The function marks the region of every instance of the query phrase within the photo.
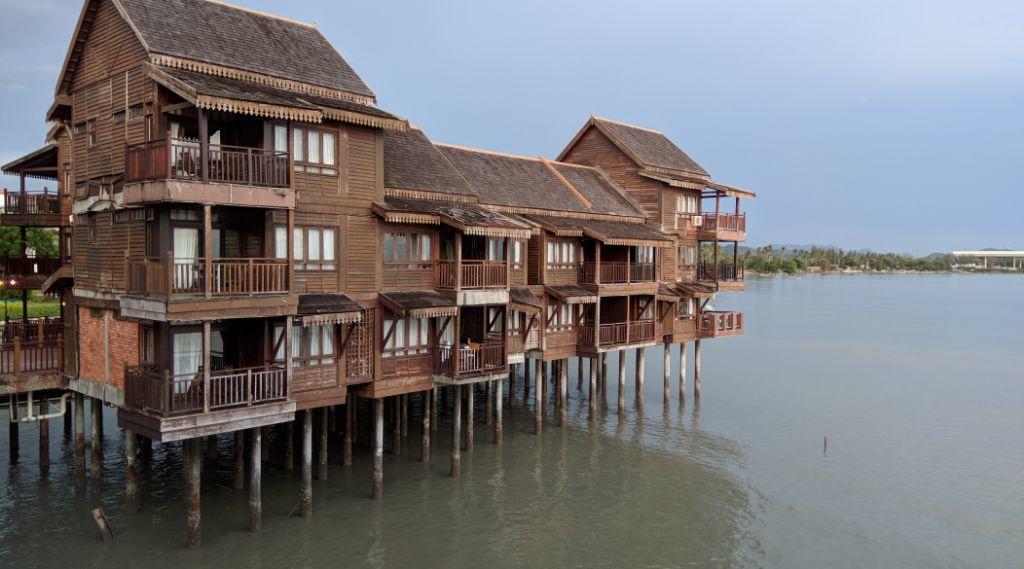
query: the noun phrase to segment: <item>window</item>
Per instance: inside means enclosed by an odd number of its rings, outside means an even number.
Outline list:
[[[332,228],[302,227],[295,227],[293,235],[293,257],[296,262],[296,270],[307,270],[311,271],[324,270],[336,270],[336,230]],[[286,237],[288,228],[278,225],[275,229],[275,255],[279,258],[285,258],[284,254],[287,249]]]
[[[293,325],[291,342],[292,368],[328,365],[335,363],[335,325],[308,326]],[[285,360],[284,347],[284,342],[279,339],[284,332],[284,326],[278,323],[274,329],[274,341],[277,348],[275,359],[279,361]]]
[[[505,261],[505,239],[488,239],[488,245],[487,260],[492,261]]]
[[[677,319],[682,320],[694,318],[694,298],[684,298],[678,302],[677,309]]]
[[[546,263],[548,269],[575,269],[576,252],[576,244],[566,241],[548,241],[547,246],[547,258]]]
[[[547,330],[552,332],[567,331],[574,329],[577,317],[579,313],[579,305],[574,305],[553,302],[547,306]]]
[[[653,319],[654,315],[654,302],[648,302],[644,304],[642,310],[640,310],[639,302],[636,306],[637,310],[637,320],[648,320]]]
[[[487,316],[488,334],[496,335],[500,338],[504,325],[504,309],[497,307],[487,307]]]
[[[141,104],[131,106],[128,110],[128,114],[130,119],[134,119],[141,118],[144,114],[144,106]]]
[[[286,125],[278,124],[274,126],[274,150],[278,152],[283,152],[287,153],[288,149],[288,139],[287,132],[288,130]]]
[[[514,310],[509,317],[508,328],[508,335],[512,336],[520,334],[524,325],[523,322],[524,317],[523,313]]]
[[[418,269],[429,268],[433,257],[432,244],[432,238],[430,233],[403,232],[386,232],[384,242],[384,269]]]
[[[677,197],[677,213],[680,215],[695,215],[699,213],[699,201],[697,195],[687,194],[679,194]]]
[[[383,358],[399,357],[425,354],[429,353],[429,318],[411,318],[399,319],[389,318],[384,321],[383,333],[387,340],[382,354]]]
[[[153,326],[143,325],[139,327],[139,364],[151,364],[155,363],[155,335]]]
[[[81,122],[75,124],[73,128],[73,134],[77,136],[78,135],[83,135],[86,131],[86,122]]]
[[[296,172],[320,173],[330,175],[338,174],[337,167],[336,134],[332,132],[308,128],[294,128],[293,133],[293,150]]]
[[[522,257],[523,245],[522,241],[513,241],[511,245],[511,263],[513,269],[521,269],[523,265]]]
[[[696,258],[697,254],[696,247],[692,246],[680,246],[678,249],[678,265],[682,267],[687,266],[696,266]]]
[[[640,263],[653,264],[655,261],[655,248],[650,246],[635,246],[633,249],[633,263]]]
[[[124,110],[113,113],[112,117],[115,124],[121,124],[125,122],[126,118],[126,113]]]
[[[91,147],[97,143],[96,119],[92,119],[88,121],[86,126],[87,130],[87,145]]]

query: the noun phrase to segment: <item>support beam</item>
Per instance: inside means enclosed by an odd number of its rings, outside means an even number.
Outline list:
[[[391,417],[392,439],[392,454],[398,455],[401,454],[401,428],[400,409],[401,405],[400,396],[393,396],[391,399]]]
[[[644,385],[645,352],[645,348],[637,348],[635,377],[636,402],[639,407],[643,405],[644,398],[643,383]]]
[[[618,396],[617,403],[619,412],[622,413],[625,409],[626,360],[626,350],[619,350],[617,356],[618,354]]]
[[[679,350],[679,396],[680,402],[685,402],[686,382],[686,342],[681,342]]]
[[[401,414],[401,436],[404,440],[408,435],[408,394],[403,394],[400,396]]]
[[[439,393],[437,387],[430,389],[431,397],[430,396],[431,402],[430,406],[431,410],[431,422],[430,426],[432,431],[437,431],[439,422],[438,407],[438,397]]]
[[[42,418],[37,421],[39,440],[39,465],[41,472],[45,474],[48,470],[50,465],[49,436],[49,419]],[[40,415],[45,416],[49,411],[49,405],[47,399],[43,398],[40,401]]]
[[[186,548],[197,549],[201,544],[201,512],[200,508],[201,474],[202,459],[201,454],[201,438],[192,438],[186,440],[184,444],[184,461],[186,473],[187,507]]]
[[[514,396],[517,365],[511,363],[508,367],[509,371],[508,390],[508,405],[510,409],[516,407],[516,400]]]
[[[91,429],[90,440],[90,475],[94,489],[101,489],[102,463],[102,401],[96,398],[92,398],[90,408],[90,425]]]
[[[356,401],[354,396],[350,395],[346,398],[345,409],[345,420],[343,430],[343,438],[342,461],[343,466],[350,466],[352,463],[353,428],[355,424],[355,413]]]
[[[319,410],[320,419],[318,459],[318,465],[317,480],[327,480],[328,476],[328,447],[330,423],[329,409],[325,407]]]
[[[592,358],[589,364],[589,380],[588,415],[591,422],[595,420],[597,415],[598,379],[598,374],[599,366],[597,358]]]
[[[559,421],[562,428],[566,427],[568,422],[568,406],[567,402],[568,386],[568,375],[569,359],[564,359],[559,366],[558,401],[559,399]]]
[[[694,345],[694,397],[699,398],[701,394],[701,339],[696,339]]]
[[[232,487],[236,490],[240,490],[244,487],[245,479],[245,430],[239,430],[234,433],[233,458],[233,476]]]
[[[75,464],[74,471],[76,484],[80,485],[84,484],[85,474],[85,398],[81,393],[75,393],[74,398],[74,425],[75,435],[74,446]]]
[[[262,429],[253,427],[250,431],[250,474],[249,511],[249,531],[253,532],[261,530],[262,524]]]
[[[460,473],[461,459],[461,424],[462,386],[456,385],[452,387],[454,391],[453,406],[453,415],[451,459],[451,467],[450,471],[452,477],[458,477]]]
[[[295,441],[294,420],[286,423],[285,431],[286,431],[285,441],[284,466],[286,470],[294,470],[294,445]],[[261,448],[261,458],[264,451]]]
[[[465,394],[466,392],[466,430],[464,450],[468,453],[473,451],[474,433],[474,398],[475,384],[466,385]]]
[[[311,409],[303,412],[302,445],[302,488],[300,496],[300,513],[303,518],[310,518],[312,514],[312,448],[313,444],[312,427],[312,415],[313,411]]]
[[[666,405],[668,404],[670,397],[670,366],[671,344],[666,340],[663,345],[663,400]]]
[[[431,418],[431,407],[435,390],[431,389],[426,391],[422,392],[422,417],[421,450],[421,461],[425,463],[430,461],[430,446]]]
[[[494,436],[494,444],[501,444],[503,436],[503,390],[504,392],[503,380],[500,379],[496,380],[495,399]],[[511,394],[509,399],[512,399]]]
[[[136,464],[137,456],[137,437],[131,429],[124,430],[125,466],[125,491],[126,509],[129,514],[133,514],[138,512],[138,496]]]
[[[494,381],[487,381],[485,388],[485,426],[491,427],[493,423],[493,403],[494,395],[493,391]]]
[[[372,496],[375,500],[383,497],[383,440],[384,436],[383,415],[383,408],[384,402],[382,398],[376,398],[372,400],[373,414],[373,439]]]
[[[539,377],[543,372],[545,365],[542,359],[538,358],[534,360],[535,362],[535,377],[538,378],[534,387],[534,432],[538,435],[542,433],[543,391],[541,382]]]

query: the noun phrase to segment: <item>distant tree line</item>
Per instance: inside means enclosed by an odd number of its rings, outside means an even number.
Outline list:
[[[816,247],[795,249],[783,247],[764,246],[753,249],[741,249],[739,257],[746,270],[767,273],[794,273],[806,271],[820,271],[825,272],[849,270],[876,271],[949,271],[955,263],[953,255],[934,255],[926,257],[915,257],[903,254],[845,250],[836,248],[820,248]]]

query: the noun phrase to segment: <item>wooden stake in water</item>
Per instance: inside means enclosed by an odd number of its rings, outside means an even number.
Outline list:
[[[253,427],[250,431],[250,482],[249,505],[249,531],[253,532],[261,530],[262,525],[262,447],[262,429]]]
[[[461,453],[461,414],[462,396],[460,384],[453,387],[454,392],[453,397],[453,424],[451,456],[451,466],[450,471],[452,477],[458,477],[460,473]]]
[[[372,400],[373,412],[374,435],[373,442],[373,464],[372,477],[373,487],[372,494],[373,498],[378,499],[383,498],[383,439],[384,435],[383,416],[383,398],[376,398]]]

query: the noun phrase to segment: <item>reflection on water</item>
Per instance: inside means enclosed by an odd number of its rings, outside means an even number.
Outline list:
[[[0,566],[149,567],[486,567],[675,567],[687,565],[718,567],[1011,567],[1024,558],[1020,472],[1024,472],[1024,384],[1024,357],[1015,315],[1024,314],[1021,280],[1014,276],[783,277],[750,281],[744,295],[721,295],[716,303],[747,312],[747,332],[741,337],[704,342],[703,400],[677,398],[677,358],[671,359],[673,395],[664,407],[660,348],[647,352],[644,413],[638,414],[633,384],[634,354],[628,353],[624,414],[617,411],[617,355],[609,357],[607,391],[600,396],[595,420],[589,420],[587,380],[579,387],[575,362],[570,366],[569,427],[557,428],[557,411],[549,405],[542,436],[533,436],[533,398],[518,392],[518,406],[505,410],[504,443],[496,447],[483,423],[483,396],[478,394],[475,451],[463,454],[462,477],[448,477],[450,419],[445,415],[432,438],[432,463],[418,462],[419,406],[414,404],[407,448],[400,456],[385,454],[385,499],[370,500],[369,412],[362,408],[352,468],[339,467],[340,442],[332,438],[330,478],[314,482],[314,516],[309,520],[287,516],[299,500],[300,474],[280,467],[284,443],[276,431],[264,440],[273,450],[264,471],[264,531],[247,533],[247,492],[231,490],[231,437],[219,439],[219,460],[203,465],[203,549],[192,553],[182,548],[185,520],[180,445],[158,445],[139,471],[142,514],[128,516],[123,505],[122,448],[112,411],[107,410],[102,494],[74,484],[72,451],[59,420],[50,421],[52,465],[44,478],[38,474],[35,425],[22,425],[20,462],[8,467],[6,423],[0,429]],[[100,543],[89,511],[102,504],[118,537],[110,544]]]

